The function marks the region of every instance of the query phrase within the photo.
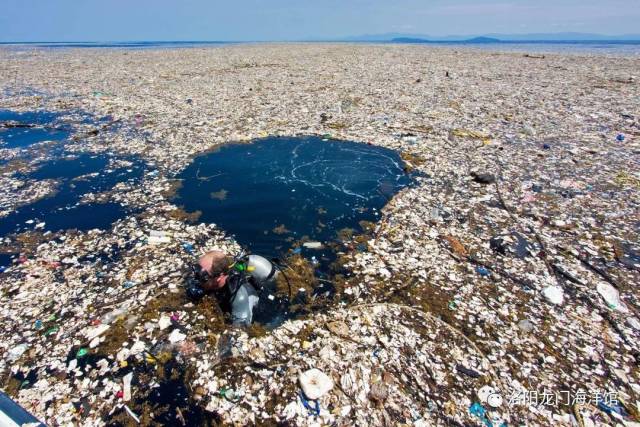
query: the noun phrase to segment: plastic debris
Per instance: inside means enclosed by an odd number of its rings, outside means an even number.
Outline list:
[[[132,281],[128,280],[130,281],[125,281],[122,286],[124,290],[130,289],[137,285],[138,283],[134,281]]]
[[[184,242],[183,241],[182,246],[189,254],[194,254],[195,250],[194,251],[194,246],[192,243]]]
[[[320,403],[316,400],[310,399],[306,396],[304,392],[300,391],[299,396],[300,400],[310,416],[319,416],[321,412],[320,409]]]
[[[168,338],[169,342],[173,343],[177,343],[183,341],[186,337],[186,335],[182,333],[177,329],[174,329],[171,333]]]
[[[151,245],[156,245],[160,244],[169,243],[171,242],[171,237],[166,234],[165,232],[161,231],[152,230],[149,235],[147,239],[148,243]]]
[[[129,372],[131,373],[129,373],[123,377],[123,395],[122,397],[123,401],[127,402],[127,401],[131,400],[131,382],[133,377],[133,373]]]
[[[625,304],[620,301],[619,293],[614,287],[607,283],[599,282],[597,285],[597,291],[602,297],[610,308],[625,313],[629,311]]]
[[[170,326],[171,326],[172,323],[170,317],[165,315],[162,315],[159,320],[158,323],[160,330],[164,330]]]
[[[476,268],[476,272],[480,275],[484,277],[489,276],[490,272],[485,267],[479,266],[477,267]]]
[[[545,298],[551,303],[555,305],[562,305],[564,301],[564,293],[561,287],[557,286],[549,286],[544,288],[542,292]]]
[[[138,424],[140,423],[140,419],[137,414],[134,413],[127,405],[123,405],[125,410]]]
[[[49,336],[55,334],[59,331],[59,327],[55,326],[50,328],[44,333],[45,336]]]
[[[523,332],[529,333],[533,331],[534,330],[534,326],[531,321],[527,320],[528,319],[523,319],[518,322],[518,328]]]
[[[321,249],[323,246],[324,245],[320,242],[306,242],[302,244],[305,248],[312,249]]]
[[[485,426],[489,427],[493,427],[493,425],[486,415],[486,410],[480,403],[474,402],[469,408],[469,412],[473,415],[480,419]]]
[[[85,335],[87,339],[91,340],[103,334],[108,330],[109,330],[110,326],[109,324],[100,324],[96,326],[87,330]]]
[[[7,356],[8,360],[13,361],[17,360],[18,359],[25,353],[28,348],[28,344],[21,344],[11,349],[7,352]]]
[[[219,394],[226,400],[233,403],[236,403],[240,401],[242,396],[238,394],[231,388],[226,388],[224,387],[219,390]]]
[[[298,380],[305,396],[311,400],[317,400],[333,388],[333,381],[325,374],[321,371],[315,368],[303,372],[299,375]]]

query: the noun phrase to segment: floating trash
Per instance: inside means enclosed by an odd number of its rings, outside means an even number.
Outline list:
[[[542,293],[547,300],[551,303],[555,305],[562,305],[564,301],[564,293],[561,287],[557,286],[549,286],[543,289]]]
[[[480,266],[477,266],[476,268],[476,272],[483,277],[485,277],[489,276],[490,273],[489,270],[484,267]]]
[[[75,153],[136,153],[153,168],[142,181],[118,187],[106,199],[142,210],[101,233],[65,232],[42,236],[23,250],[16,244],[30,234],[2,237],[3,249],[17,254],[2,275],[5,354],[24,343],[30,347],[12,363],[5,357],[2,389],[48,424],[125,424],[198,425],[215,424],[428,425],[512,425],[572,424],[570,405],[542,403],[548,393],[571,392],[570,400],[615,394],[631,409],[627,397],[637,395],[636,349],[640,328],[637,315],[609,308],[623,302],[631,313],[636,309],[635,284],[639,282],[637,196],[639,186],[637,145],[637,60],[575,55],[534,56],[509,53],[496,55],[462,49],[427,49],[417,46],[230,46],[222,56],[202,51],[153,52],[27,49],[5,52],[2,103],[27,108],[88,108],[124,126],[114,133],[88,123],[82,138],[15,149],[1,147],[0,225],[18,206],[27,207],[65,187],[80,195],[78,176],[28,179],[53,158],[45,150],[68,146]],[[289,272],[303,271],[291,290],[306,296],[308,312],[268,332],[261,326],[231,331],[211,297],[191,305],[182,288],[198,255],[215,248],[236,255],[239,246],[222,232],[239,233],[204,213],[199,224],[188,223],[178,207],[186,198],[170,200],[180,174],[221,141],[248,140],[264,134],[292,135],[299,131],[326,134],[326,145],[350,136],[401,152],[408,166],[426,174],[417,184],[394,195],[382,184],[384,215],[364,205],[362,214],[377,222],[373,234],[340,233],[340,245],[335,245],[335,226],[322,218],[336,216],[329,206],[315,205],[317,217],[302,218],[316,235],[303,236],[295,222],[281,217],[259,229],[277,253],[300,250]],[[304,286],[312,255],[321,267],[332,250],[338,250],[345,281],[335,276],[336,298],[327,298]],[[314,366],[322,370],[337,386],[314,402],[301,400],[296,375]],[[210,206],[227,206],[239,190],[203,168],[198,175],[209,187],[198,196]],[[577,421],[601,423],[620,413],[616,404],[591,404],[574,409]],[[53,221],[28,214],[18,228],[45,234]],[[109,323],[110,329],[89,342],[86,332],[97,318]],[[172,242],[149,245],[151,230],[165,231]],[[132,371],[131,400],[123,407],[123,378]],[[286,202],[313,189],[300,186],[279,194]],[[497,393],[482,403],[474,393],[488,383]],[[93,203],[92,189],[62,207],[72,210],[78,201]],[[344,321],[349,337],[330,331],[327,324]],[[176,328],[186,337],[173,345],[167,338]],[[519,233],[529,243],[525,253],[519,238],[490,240]],[[221,395],[222,388],[237,391],[240,402]],[[90,353],[70,364],[80,347],[89,347]],[[526,401],[512,403],[514,390],[523,392]],[[565,298],[559,307],[545,299],[555,295]],[[38,379],[23,383],[32,369],[39,369]],[[490,271],[490,279],[479,276],[477,264]],[[322,250],[303,247],[307,242],[322,242]],[[128,279],[138,284],[127,291],[121,287]],[[610,284],[618,293],[599,287],[599,281]],[[252,169],[254,162],[246,160],[237,167]],[[403,306],[370,304],[391,300]],[[233,347],[221,345],[233,333]],[[180,313],[179,324],[171,322],[172,313]],[[159,321],[165,316],[169,324],[161,331]],[[192,242],[193,255],[181,243]],[[563,292],[542,291],[555,285]],[[140,340],[149,353],[138,352]],[[116,169],[111,161],[101,170]]]

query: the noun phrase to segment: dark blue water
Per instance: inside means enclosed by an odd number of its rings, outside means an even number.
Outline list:
[[[30,174],[25,175],[25,178],[41,180],[48,179],[73,178],[88,174],[99,172],[107,167],[109,161],[107,156],[102,156],[86,154],[76,156],[67,156],[49,161],[42,165]]]
[[[411,183],[411,178],[403,170],[403,163],[398,153],[388,149],[353,142],[327,141],[314,137],[278,138],[259,139],[251,144],[229,144],[212,153],[199,157],[179,176],[183,181],[183,187],[179,190],[177,203],[183,205],[187,211],[202,211],[201,221],[215,223],[224,230],[234,235],[237,241],[252,252],[269,256],[279,256],[291,250],[300,250],[300,240],[327,242],[335,241],[339,230],[346,228],[359,229],[360,220],[375,221],[379,219],[379,211],[394,194]],[[318,258],[327,255],[328,250],[307,250]]]
[[[10,232],[20,232],[34,229],[34,225],[44,221],[46,225],[42,230],[55,231],[74,229],[83,231],[96,228],[107,229],[116,221],[126,215],[125,209],[120,205],[115,203],[93,204],[80,205],[76,206],[72,204],[62,205],[60,198],[53,198],[32,205],[28,208],[20,211],[15,215],[11,216],[8,221],[0,226],[0,234],[4,235]],[[28,224],[24,221],[35,219],[34,224]]]
[[[12,265],[15,254],[1,253],[0,254],[0,273],[4,272],[4,270]]]
[[[135,159],[128,159],[133,163],[131,167],[110,168],[110,160],[114,157],[109,154],[75,154],[67,152],[67,142],[53,146],[49,146],[46,153],[48,160],[35,164],[35,169],[14,172],[14,176],[27,181],[56,180],[58,190],[50,196],[21,207],[0,220],[0,236],[31,230],[52,231],[71,229],[86,230],[96,228],[109,228],[113,222],[125,216],[128,212],[120,205],[115,203],[93,204],[78,204],[86,193],[97,193],[111,190],[117,183],[139,179],[144,174],[144,163]],[[2,109],[0,113],[0,124],[28,123],[29,127],[0,129],[0,138],[4,139],[3,147],[26,147],[34,143],[46,140],[66,140],[74,133],[68,115],[44,111],[18,113]],[[86,114],[75,112],[70,120],[85,124],[100,126],[110,121],[109,117],[97,119]],[[29,160],[30,156],[23,153],[21,156]],[[4,263],[8,259],[0,259]]]
[[[77,156],[54,159],[44,163],[36,170],[29,174],[21,175],[22,178],[39,180],[54,179],[60,183],[56,194],[20,208],[0,221],[0,236],[34,229],[38,223],[46,223],[42,230],[58,231],[68,229],[86,230],[96,228],[109,228],[113,222],[126,215],[126,209],[115,203],[91,204],[78,205],[82,196],[90,192],[95,193],[111,190],[116,183],[139,179],[145,170],[141,162],[136,162],[130,167],[111,170],[107,167],[109,160],[108,155],[99,155],[82,154]]]
[[[48,112],[26,112],[20,113],[7,110],[0,110],[0,148],[21,148],[29,146],[36,143],[47,141],[61,141],[67,139],[71,134],[71,129],[59,121],[61,115],[56,113]],[[15,124],[30,127],[16,127]]]

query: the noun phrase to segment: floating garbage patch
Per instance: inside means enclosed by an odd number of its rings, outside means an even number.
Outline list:
[[[637,78],[638,61],[560,56],[538,58],[399,46],[297,46],[228,47],[217,56],[203,51],[160,52],[104,50],[37,51],[0,61],[0,84],[17,94],[1,102],[16,109],[89,110],[95,115],[86,126],[77,113],[62,113],[57,122],[71,124],[72,134],[66,139],[0,149],[0,181],[12,200],[0,191],[0,220],[67,189],[77,194],[59,206],[83,207],[115,202],[134,212],[104,230],[46,232],[53,224],[32,213],[17,222],[19,232],[1,238],[0,266],[11,265],[0,275],[3,334],[0,344],[0,389],[46,425],[494,425],[632,425],[640,420],[637,340],[640,335],[637,289],[640,267],[637,220],[638,156]],[[251,232],[274,240],[252,251],[280,257],[292,285],[291,304],[277,305],[287,293],[286,285],[260,301],[272,313],[247,328],[231,326],[213,294],[190,300],[185,283],[197,277],[198,257],[215,249],[233,255],[252,242],[218,220],[181,209],[187,197],[175,198],[179,176],[196,158],[229,141],[251,141],[263,135],[293,135],[301,131],[343,140],[364,140],[393,150],[422,175],[371,214],[364,234],[335,226],[322,236],[328,213],[309,218],[311,232],[297,228],[294,220],[271,222]],[[208,204],[228,202],[237,188],[222,184],[201,193]],[[135,176],[107,190],[108,169]],[[144,158],[149,169],[138,182],[135,168],[124,155]],[[274,314],[292,316],[270,332]],[[335,293],[317,292],[326,281],[333,281]],[[24,88],[48,88],[56,93],[42,96]],[[102,115],[112,117],[105,128],[95,122]],[[216,173],[201,169],[197,176],[205,179]],[[79,72],[68,76],[69,62]]]
[[[118,183],[141,178],[144,166],[138,161],[125,161],[126,166],[109,168],[109,155],[100,156],[84,154],[77,156],[71,156],[47,162],[34,172],[20,176],[29,180],[53,181],[53,192],[34,202],[21,207],[2,219],[0,223],[0,236],[32,230],[55,231],[70,229],[85,230],[96,228],[102,229],[110,227],[112,223],[126,214],[126,209],[117,203],[83,203],[82,197],[90,193],[100,193],[110,190]]]
[[[411,183],[411,177],[405,171],[399,154],[389,149],[353,142],[330,140],[310,136],[306,137],[276,137],[260,139],[251,143],[228,144],[213,152],[199,157],[179,175],[182,184],[176,202],[190,212],[201,212],[200,221],[213,223],[234,236],[237,241],[253,253],[274,257],[289,253],[302,253],[309,256],[317,265],[333,259],[330,243],[337,241],[339,231],[348,229],[361,231],[361,221],[374,222],[380,218],[380,211],[392,196]]]
[[[0,238],[28,231],[48,232],[72,229],[83,230],[109,228],[114,221],[125,216],[128,210],[104,196],[100,202],[96,202],[96,195],[103,195],[119,183],[132,182],[140,178],[144,172],[144,163],[134,158],[120,158],[109,152],[96,154],[71,151],[74,134],[72,124],[63,120],[64,114],[49,112],[25,112],[19,113],[3,110],[0,114],[0,149],[7,148],[10,160],[5,160],[0,168],[7,187],[15,192],[0,200]],[[56,143],[33,151],[28,147],[41,142],[52,142]],[[87,114],[80,114],[76,121],[85,124],[91,122]],[[12,148],[28,149],[16,153]]]

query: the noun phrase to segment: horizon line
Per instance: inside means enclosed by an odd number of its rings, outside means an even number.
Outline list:
[[[190,44],[188,43],[234,43],[238,44],[243,43],[315,43],[329,42],[358,43],[368,42],[372,43],[381,42],[391,42],[397,39],[411,39],[429,42],[462,42],[472,40],[476,38],[491,38],[501,42],[516,42],[520,43],[527,42],[631,42],[640,42],[640,33],[637,39],[598,39],[594,38],[574,39],[522,39],[516,40],[507,38],[503,39],[495,36],[477,36],[473,35],[467,36],[444,36],[428,38],[418,35],[399,35],[394,37],[366,40],[356,40],[360,37],[373,37],[377,35],[348,36],[343,38],[291,39],[246,40],[140,40],[61,40],[49,41],[45,40],[31,41],[0,41],[0,44],[115,44],[176,43]],[[637,36],[634,34],[628,34],[627,36]],[[623,37],[621,36],[609,36],[612,37]],[[466,39],[462,37],[470,37]],[[451,38],[447,40],[443,39]]]

